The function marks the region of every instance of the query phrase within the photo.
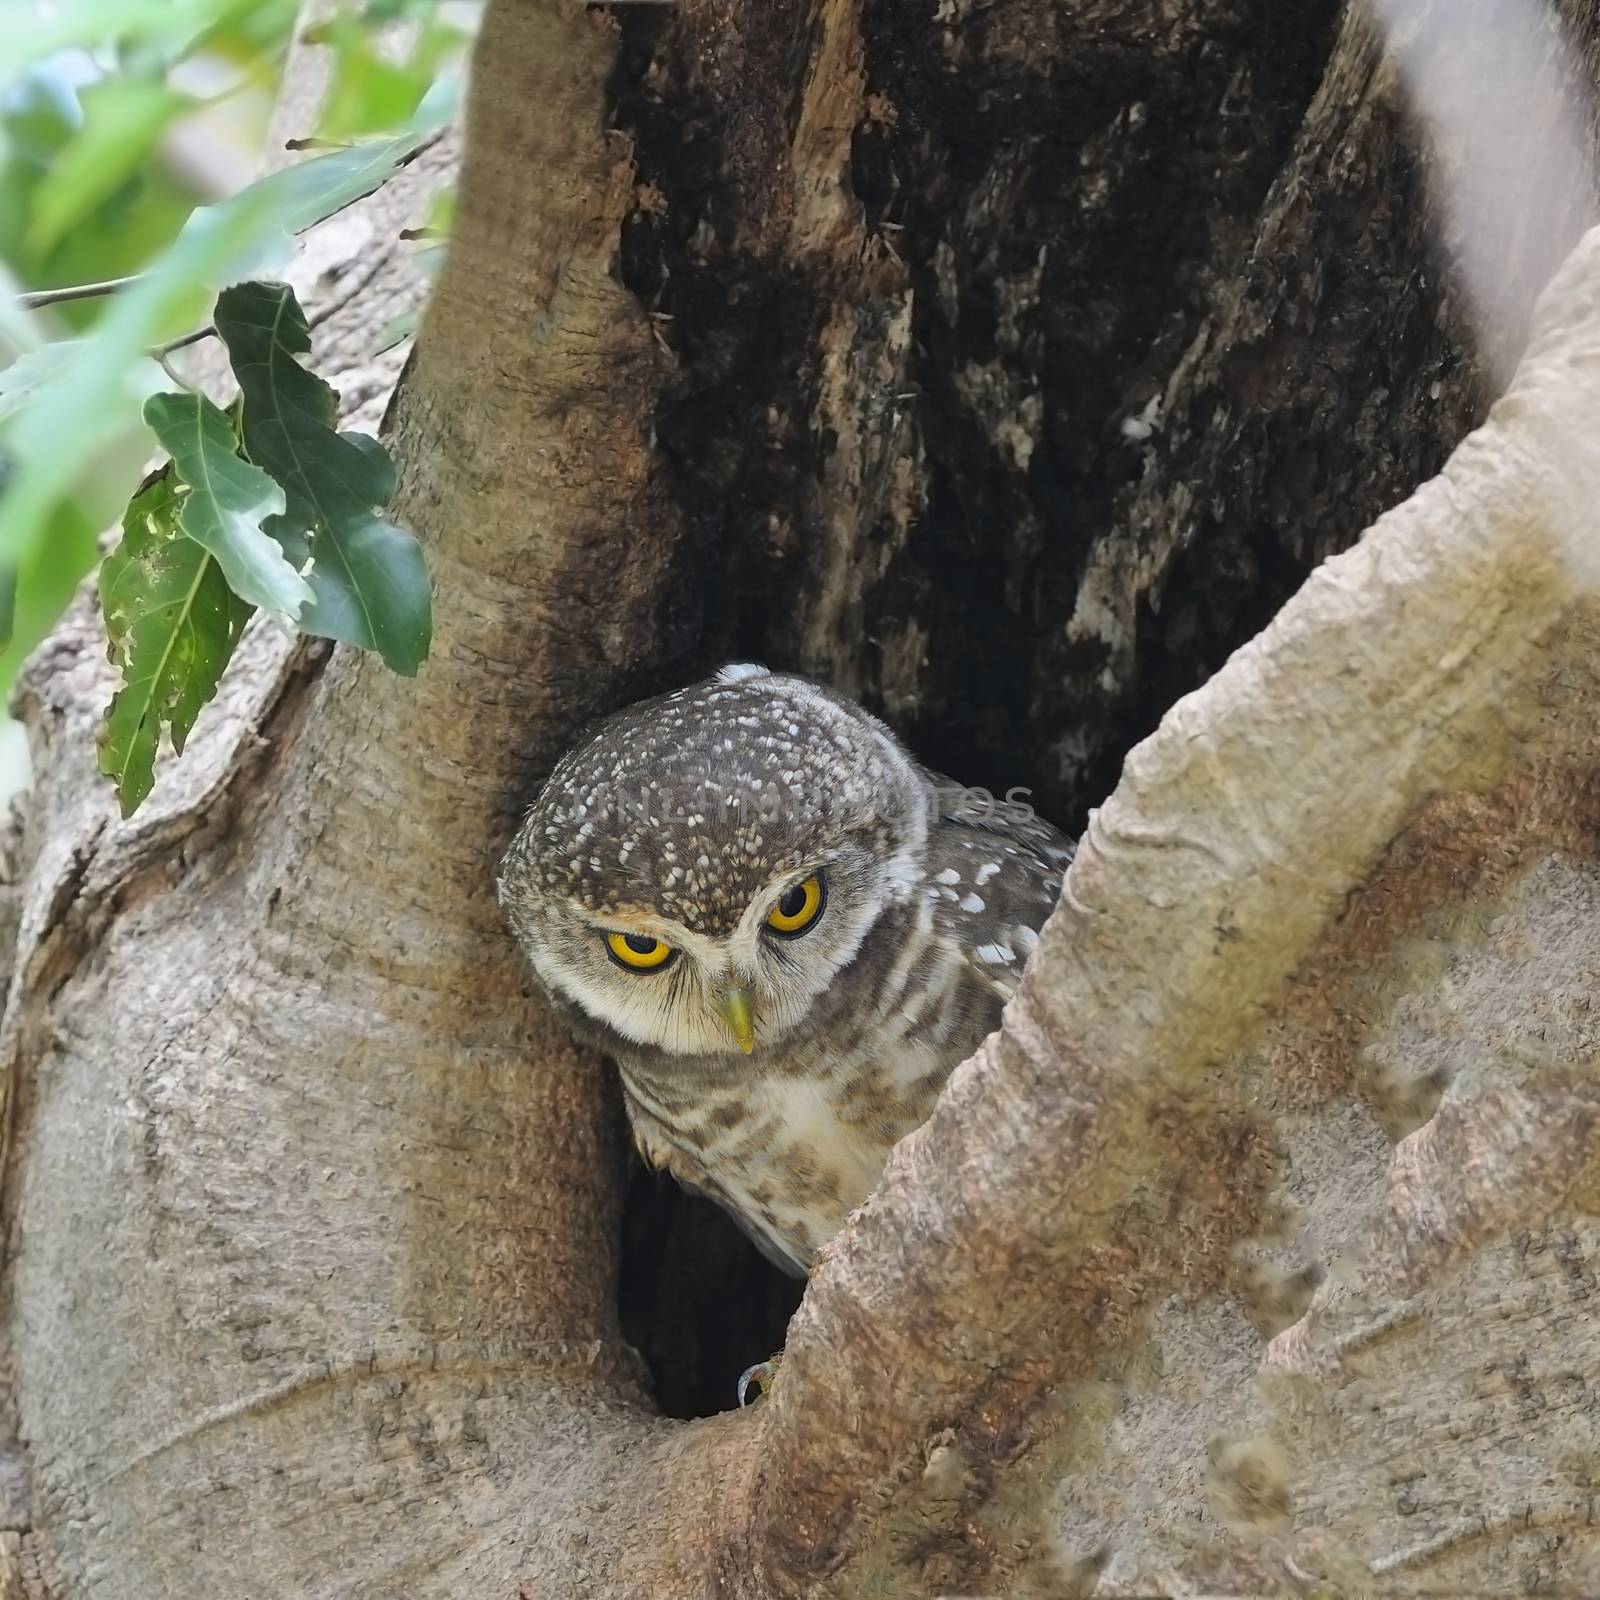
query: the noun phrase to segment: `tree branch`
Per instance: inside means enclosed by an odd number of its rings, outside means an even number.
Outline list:
[[[92,1202],[96,1251],[81,1256],[45,1228],[7,1283],[15,1304],[44,1308],[15,1339],[24,1432],[49,1442],[52,1480],[102,1484],[104,1505],[166,1504],[191,1532],[153,1518],[53,1523],[64,1588],[114,1555],[125,1591],[319,1590],[338,1569],[356,1590],[451,1594],[470,1580],[502,1594],[536,1546],[606,1582],[631,1561],[639,1592],[661,1592],[648,1570],[689,1559],[678,1549],[634,1550],[632,1520],[682,1518],[718,1549],[743,1497],[723,1494],[753,1435],[663,1430],[642,1401],[639,1366],[615,1327],[619,1120],[600,1068],[534,1007],[492,894],[493,864],[528,786],[591,711],[625,697],[638,664],[670,660],[674,517],[656,490],[648,418],[663,359],[641,310],[610,272],[631,182],[627,145],[604,126],[615,25],[556,0],[491,6],[480,37],[459,228],[393,418],[404,478],[395,509],[426,541],[438,598],[433,659],[413,681],[336,652],[269,730],[250,722],[251,684],[226,683],[163,792],[128,825],[112,819],[93,773],[93,726],[104,703],[103,652],[63,636],[49,692],[76,712],[53,720],[38,794],[76,798],[52,820],[62,848],[97,809],[85,864],[106,919],[155,909],[164,932],[35,996],[31,1033],[11,1038],[25,1085],[57,1008],[104,1015],[79,983],[130,996],[116,1027],[163,1038],[159,1088],[143,1043],[120,1055],[115,1089],[79,1040],[54,1056],[51,1105],[68,1106],[91,1071],[99,1132],[43,1114],[20,1133],[8,1217],[60,1215],[59,1181],[81,1189],[77,1155],[95,1145],[116,1167],[114,1215]],[[188,866],[150,874],[151,894],[119,895],[118,864],[172,812],[204,799],[204,775],[252,749],[268,804],[246,818],[206,814]],[[265,1418],[273,1440],[249,1468],[293,1489],[177,1512],[191,1482],[211,1482]],[[175,947],[221,914],[233,927],[216,993]],[[360,324],[318,329],[320,371],[334,348],[363,383],[374,365]],[[351,234],[393,239],[392,185]],[[349,1559],[329,1547],[331,1505],[362,1528]],[[596,1530],[586,1554],[571,1547],[580,1495]],[[658,1484],[641,1498],[636,1471],[658,1460]],[[337,285],[343,263],[315,263]]]
[[[196,1596],[227,1592],[490,1594],[760,1595],[806,1589],[954,1592],[1087,1589],[1110,1547],[1192,1524],[1213,1573],[1217,1519],[1282,1517],[1275,1440],[1201,1440],[1177,1466],[1187,1493],[1213,1483],[1219,1518],[1095,1501],[1087,1465],[1140,1454],[1138,1395],[1171,1394],[1185,1445],[1203,1378],[1160,1322],[1205,1313],[1242,1431],[1281,1421],[1336,1324],[1335,1277],[1288,1271],[1241,1281],[1234,1245],[1280,1234],[1278,1115],[1325,1066],[1288,1046],[1268,1071],[1253,1048],[1336,922],[1369,966],[1378,939],[1352,889],[1444,786],[1495,781],[1517,736],[1593,705],[1588,679],[1524,700],[1571,599],[1550,535],[1563,508],[1593,505],[1591,240],[1516,391],[1440,479],[1311,584],[1281,620],[1143,746],[1091,831],[1034,969],[1001,1034],[964,1070],[812,1283],[775,1396],[752,1412],[683,1427],[653,1415],[615,1321],[619,1130],[606,1076],[531,1001],[489,890],[493,862],[526,796],[587,717],[687,674],[708,551],[680,537],[710,478],[668,493],[657,428],[724,374],[746,429],[741,347],[784,309],[817,306],[817,397],[762,411],[766,426],[828,444],[818,459],[771,451],[827,534],[813,590],[835,641],[855,614],[841,573],[898,508],[896,409],[912,347],[906,266],[864,239],[848,163],[871,155],[861,21],[848,5],[677,8],[691,87],[731,103],[704,211],[672,219],[673,269],[719,239],[734,241],[732,275],[692,283],[699,349],[663,352],[618,259],[623,227],[662,203],[613,127],[618,21],[555,0],[499,0],[481,35],[457,239],[393,413],[403,515],[427,542],[439,600],[435,658],[409,683],[346,651],[301,668],[277,698],[231,677],[165,792],[132,825],[116,822],[92,778],[92,732],[106,684],[89,632],[54,644],[38,807],[59,814],[29,879],[28,948],[69,915],[71,954],[27,968],[7,1024],[21,1069],[7,1330],[39,1486],[37,1525],[65,1592]],[[1526,1216],[1563,1204],[1588,1125],[1453,1098],[1393,1162],[1396,1195],[1414,1190],[1498,1228],[1494,1177],[1542,1129],[1547,1158],[1518,1170]],[[1425,1277],[1465,1230],[1429,1232],[1398,1204],[1395,1253]],[[1398,1337],[1405,1318],[1372,1316],[1340,1333],[1352,1361]],[[724,327],[719,294],[773,274],[785,290]],[[1345,1557],[1277,1547],[1256,1592]],[[361,326],[326,333],[372,396]],[[698,98],[673,133],[700,159],[708,143]],[[1250,1392],[1258,1372],[1293,1393],[1274,1418]],[[1174,18],[1171,58],[1189,71],[1193,18]],[[1467,869],[1436,847],[1446,899]],[[261,683],[280,657],[258,631]]]
[[[16,297],[17,304],[24,309],[33,310],[55,305],[116,294],[140,281],[143,274],[134,274],[108,280],[23,292]],[[443,130],[436,130],[423,138],[395,161],[394,172],[403,171],[422,156],[437,147],[445,135]],[[207,326],[159,347],[162,352],[167,352],[204,337],[214,331]],[[368,197],[358,196],[318,219],[316,227]],[[308,141],[289,141],[286,148],[297,149],[307,147]],[[393,173],[378,182],[377,188],[392,180]],[[335,141],[331,148],[353,148]]]
[[[1248,1046],[1350,894],[1436,790],[1492,784],[1527,749],[1531,693],[1550,666],[1553,637],[1584,596],[1572,542],[1600,488],[1600,447],[1587,423],[1600,401],[1600,230],[1587,237],[1546,296],[1535,343],[1511,391],[1436,479],[1378,522],[1358,547],[1327,562],[1266,630],[1130,755],[1121,785],[1093,819],[1027,978],[999,1033],[954,1078],[928,1124],[897,1147],[881,1187],[817,1272],[794,1323],[765,1441],[760,1544],[779,1587],[796,1591],[808,1577],[870,1570],[924,1486],[930,1450],[948,1428],[970,1463],[1011,1463],[1027,1452],[1039,1504],[1064,1466],[1044,1441],[1078,1423],[1075,1451],[1096,1451],[1101,1426],[1084,1420],[1082,1395],[1124,1381],[1162,1298],[1227,1286],[1231,1246],[1266,1232],[1271,1173],[1250,1120],[1266,1086],[1245,1072]],[[1162,1226],[1130,1226],[1150,1188],[1219,1165],[1220,1113],[1236,1118],[1208,1208],[1178,1207]]]

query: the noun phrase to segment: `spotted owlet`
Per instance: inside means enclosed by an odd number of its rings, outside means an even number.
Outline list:
[[[891,1145],[926,1118],[947,1076],[994,1027],[1057,896],[1071,845],[1027,808],[964,792],[915,763],[886,727],[849,700],[806,680],[744,665],[607,718],[556,766],[502,862],[498,893],[543,990],[581,1035],[617,1060],[634,1135],[645,1159],[722,1204],[777,1264],[799,1275],[875,1185]]]

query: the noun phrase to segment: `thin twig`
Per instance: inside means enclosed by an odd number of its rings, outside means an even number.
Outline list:
[[[160,347],[151,352],[152,357],[159,365],[173,383],[186,392],[191,392],[191,386],[182,378],[171,364],[165,350]]]
[[[64,303],[114,294],[141,281],[145,274],[135,274],[114,279],[57,288],[24,292],[15,298],[22,308],[31,310]],[[450,129],[443,127],[434,131],[396,159],[393,171],[361,195],[355,196],[318,220],[318,225],[354,205],[387,183],[394,175],[440,143]],[[164,352],[176,348],[188,339],[160,347]],[[212,331],[208,328],[188,337],[199,338]]]
[[[18,303],[25,309],[36,309],[53,305],[113,294],[139,281],[141,273],[119,278],[58,288],[25,292],[17,296]]]
[[[150,354],[157,359],[207,338],[216,336],[215,326],[209,323],[198,329],[160,345],[151,350]]]

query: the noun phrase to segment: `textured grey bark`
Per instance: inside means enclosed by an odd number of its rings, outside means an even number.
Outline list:
[[[1326,5],[1287,21],[1262,5],[716,4],[584,10],[557,0],[500,0],[489,8],[470,107],[456,244],[390,419],[405,515],[427,542],[439,610],[436,654],[415,683],[347,651],[290,650],[261,630],[144,812],[122,824],[91,769],[108,674],[87,614],[45,647],[22,688],[38,774],[23,852],[17,964],[0,1041],[9,1088],[4,1322],[12,1436],[1,1473],[0,1596],[687,1596],[1595,1587],[1600,1139],[1592,994],[1600,960],[1593,507],[1600,494],[1600,236],[1568,265],[1516,387],[1442,473],[1278,609],[1303,572],[1439,467],[1483,402],[1427,256],[1413,166],[1360,24]],[[1095,773],[1276,611],[1276,619],[1140,745],[1094,820],[1021,995],[811,1281],[775,1395],[752,1411],[685,1424],[659,1415],[617,1319],[624,1156],[608,1080],[530,1000],[489,891],[491,866],[533,784],[588,717],[734,651],[823,672],[896,716],[931,758],[993,788],[1031,779],[1065,811],[1095,797]]]

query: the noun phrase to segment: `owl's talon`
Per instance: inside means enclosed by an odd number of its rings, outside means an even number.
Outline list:
[[[744,1409],[749,1403],[747,1396],[752,1384],[756,1387],[760,1396],[764,1397],[773,1385],[781,1357],[775,1356],[769,1360],[756,1363],[742,1373],[737,1384],[737,1397],[739,1406]]]

